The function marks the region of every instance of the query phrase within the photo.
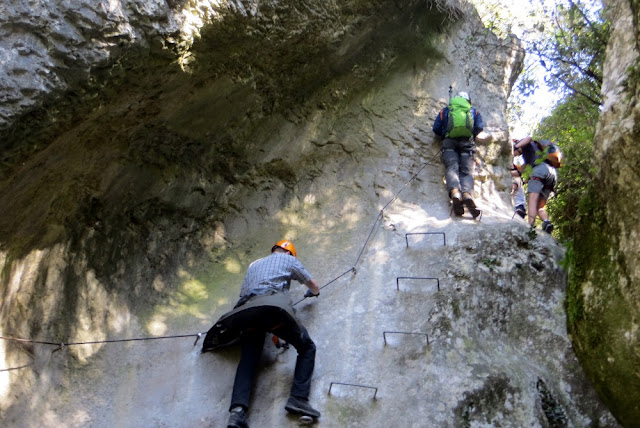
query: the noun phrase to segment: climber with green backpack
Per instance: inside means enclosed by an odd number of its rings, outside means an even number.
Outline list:
[[[451,98],[448,106],[441,110],[436,117],[432,128],[434,133],[442,138],[441,159],[446,169],[445,177],[447,189],[453,205],[453,212],[458,216],[462,216],[466,207],[475,220],[481,212],[476,206],[472,196],[474,188],[473,169],[475,161],[475,137],[483,131],[484,125],[481,114],[471,105],[469,93],[460,91],[456,96]]]

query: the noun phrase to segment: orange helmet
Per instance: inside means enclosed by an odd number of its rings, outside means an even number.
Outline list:
[[[292,256],[296,257],[297,254],[296,249],[292,242],[287,240],[280,240],[272,247],[271,252],[272,252],[278,247],[290,252]]]
[[[540,148],[545,154],[544,160],[551,165],[556,168],[562,168],[563,154],[557,144],[549,140],[539,140],[537,142]]]

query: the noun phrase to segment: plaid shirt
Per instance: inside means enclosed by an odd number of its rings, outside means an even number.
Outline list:
[[[297,258],[285,253],[273,253],[270,255],[252,262],[248,269],[241,288],[240,298],[256,295],[264,294],[272,290],[287,293],[290,287],[291,279],[295,280],[303,284],[311,280],[311,276],[302,265]]]

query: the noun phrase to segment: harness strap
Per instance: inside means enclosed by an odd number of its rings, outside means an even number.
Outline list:
[[[267,331],[272,332],[273,332],[278,329],[284,325],[284,322],[282,322],[278,324],[273,327],[272,327]]]
[[[537,177],[533,176],[535,177],[530,177],[530,180],[534,180],[542,182],[544,184],[543,180],[541,178]],[[552,187],[547,185],[544,185],[543,190],[552,190]]]
[[[475,152],[474,150],[469,150],[457,151],[459,150],[449,148],[445,149],[443,147],[442,152],[442,153],[447,152],[454,152],[460,155],[464,154],[468,152],[469,156],[474,156]]]

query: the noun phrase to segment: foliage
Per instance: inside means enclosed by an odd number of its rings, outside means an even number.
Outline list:
[[[609,37],[609,23],[602,17],[603,9],[599,1],[567,0],[566,4],[559,4],[551,13],[551,19],[547,22],[539,21],[534,30],[540,34],[531,37],[527,50],[535,55],[545,71],[544,81],[551,89],[578,95],[583,99],[595,105],[601,105],[600,89],[603,78],[603,67],[607,42]]]
[[[486,29],[492,32],[502,39],[509,37],[516,28],[524,25],[521,19],[515,16],[515,12],[519,12],[516,8],[510,7],[505,1],[485,0],[470,0],[478,12]]]
[[[546,73],[545,82],[549,87],[564,95],[551,112],[538,126],[535,133],[537,137],[556,141],[564,153],[564,165],[559,171],[559,177],[555,190],[556,196],[549,201],[548,211],[556,227],[554,234],[562,241],[569,242],[574,238],[583,218],[594,215],[592,189],[596,171],[593,161],[593,141],[598,120],[601,101],[600,91],[606,47],[609,35],[609,23],[603,18],[601,3],[578,0],[569,0],[564,4],[559,4],[551,14],[551,19],[546,22],[540,20],[535,26],[538,37],[532,37],[528,43],[529,50],[536,56]]]
[[[637,393],[640,383],[630,374],[637,374],[638,352],[627,341],[634,320],[633,305],[626,293],[633,281],[626,271],[631,262],[618,247],[617,240],[625,232],[605,220],[605,208],[609,198],[629,198],[627,194],[613,195],[605,190],[605,179],[595,163],[593,142],[602,102],[601,93],[605,56],[610,30],[609,22],[605,21],[601,2],[593,0],[555,0],[562,5],[535,17],[535,28],[523,36],[528,55],[524,69],[510,102],[523,103],[525,115],[536,111],[536,98],[530,98],[531,89],[549,87],[559,99],[546,118],[529,122],[538,124],[533,136],[537,139],[555,140],[564,152],[564,166],[560,168],[554,198],[549,199],[548,210],[555,227],[553,234],[566,245],[566,257],[563,264],[568,273],[566,309],[568,330],[581,364],[600,396],[623,425],[638,421]],[[631,97],[636,93],[640,75],[640,61],[636,61],[627,71],[624,91]],[[640,0],[631,2],[635,28],[639,21]],[[514,111],[512,118],[520,118],[521,111]],[[536,74],[536,66],[544,75]],[[548,0],[538,0],[542,5]]]
[[[604,19],[602,3],[598,0],[530,0],[526,2],[517,2],[517,8],[509,7],[509,0],[500,0],[498,7],[494,1],[482,0],[473,0],[486,26],[492,29],[501,37],[511,31],[519,32],[527,53],[523,70],[512,93],[508,109],[509,122],[513,125],[520,123],[537,108],[532,96],[543,88],[548,88],[560,98],[549,115],[535,126],[534,135],[535,139],[548,139],[557,142],[565,156],[564,166],[559,170],[559,179],[555,190],[556,196],[549,201],[548,210],[555,227],[554,233],[561,241],[569,242],[576,236],[581,220],[588,216],[597,224],[601,219],[594,218],[595,204],[592,190],[595,174],[595,166],[593,162],[593,141],[601,103],[600,88],[602,83],[605,54],[610,29],[609,22]],[[516,10],[520,10],[525,15],[515,16]],[[522,174],[530,173],[531,167]]]

